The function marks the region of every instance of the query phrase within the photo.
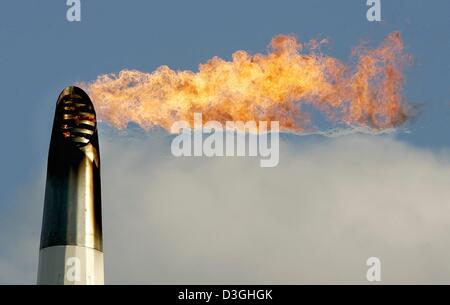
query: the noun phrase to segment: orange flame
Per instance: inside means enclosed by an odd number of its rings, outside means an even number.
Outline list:
[[[131,121],[146,129],[158,125],[169,131],[174,121],[181,120],[192,122],[194,112],[202,112],[204,121],[216,120],[222,123],[226,121],[279,121],[281,131],[302,132],[314,126],[311,113],[303,110],[305,105],[322,113],[330,123],[364,127],[380,130],[400,125],[407,119],[410,111],[402,96],[403,77],[402,69],[408,57],[404,52],[401,36],[398,32],[389,34],[378,48],[370,50],[360,46],[353,50],[354,64],[345,64],[337,59],[322,54],[319,47],[324,41],[318,42],[314,40],[302,45],[293,35],[278,35],[272,39],[269,53],[252,55],[244,51],[236,51],[229,62],[215,56],[205,64],[200,64],[198,72],[172,70],[167,66],[162,66],[150,74],[134,70],[124,70],[117,74],[100,75],[94,82],[82,85],[86,88],[95,103],[100,118],[118,128],[125,128]]]

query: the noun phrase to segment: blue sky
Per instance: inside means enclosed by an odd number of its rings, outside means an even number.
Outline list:
[[[18,193],[41,177],[46,163],[50,133],[56,99],[63,87],[77,82],[94,80],[99,74],[119,71],[125,68],[151,71],[163,64],[175,69],[197,69],[197,65],[216,55],[228,60],[234,51],[242,49],[253,53],[264,52],[273,35],[294,33],[302,40],[325,36],[332,41],[323,51],[344,61],[349,57],[352,47],[367,39],[375,46],[391,31],[401,31],[407,51],[414,56],[413,64],[405,72],[406,81],[404,92],[408,101],[418,106],[417,116],[405,126],[409,132],[396,134],[395,138],[414,146],[438,152],[449,147],[450,107],[450,2],[446,0],[421,1],[417,0],[382,0],[382,22],[369,23],[366,19],[367,7],[364,0],[336,1],[331,0],[261,1],[169,1],[130,1],[82,0],[82,22],[67,23],[65,1],[41,1],[5,0],[0,5],[0,87],[1,91],[3,143],[0,155],[2,170],[0,176],[0,219],[6,218]],[[44,198],[35,198],[40,202]]]
[[[64,1],[3,1],[0,13],[0,58],[3,110],[6,114],[2,120],[3,130],[14,130],[4,134],[4,141],[14,149],[2,150],[2,167],[5,174],[1,176],[1,197],[3,203],[14,193],[17,187],[33,177],[33,173],[41,168],[46,156],[55,99],[63,87],[76,82],[92,80],[99,74],[119,71],[125,68],[152,71],[163,63],[175,69],[197,69],[197,65],[216,55],[228,59],[235,50],[243,49],[252,52],[264,52],[272,36],[281,33],[293,33],[303,40],[318,37],[329,37],[332,42],[325,52],[344,60],[348,58],[352,47],[364,40],[370,40],[375,46],[390,32],[399,30],[403,36],[407,50],[414,55],[414,64],[406,72],[405,94],[408,100],[419,105],[418,115],[409,128],[411,133],[398,136],[416,144],[439,148],[447,146],[449,142],[446,130],[450,113],[450,34],[449,1],[382,1],[382,23],[371,23],[366,20],[366,1],[312,1],[305,1],[205,1],[128,1],[82,1],[82,22],[68,23],[65,17],[67,8]]]

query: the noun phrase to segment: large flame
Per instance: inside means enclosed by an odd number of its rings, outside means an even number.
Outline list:
[[[302,44],[292,35],[279,35],[272,38],[268,55],[258,54],[252,55],[245,51],[238,51],[233,54],[231,62],[215,57],[204,64],[200,64],[198,72],[186,71],[175,71],[164,65],[151,73],[129,70],[124,70],[117,74],[100,75],[94,82],[83,85],[88,91],[96,105],[97,111],[101,119],[118,128],[125,128],[131,121],[146,129],[158,125],[169,130],[174,121],[181,120],[192,122],[194,112],[202,112],[204,121],[215,120],[223,123],[227,121],[279,121],[281,131],[303,132],[314,128],[315,124],[311,111],[322,113],[330,124],[343,124],[381,130],[397,126],[407,120],[409,109],[402,96],[403,78],[402,69],[408,56],[404,53],[403,43],[399,33],[390,33],[377,49],[369,49],[359,46],[353,50],[352,64],[345,64],[339,60],[321,53],[320,46],[324,41],[319,42],[315,40]]]

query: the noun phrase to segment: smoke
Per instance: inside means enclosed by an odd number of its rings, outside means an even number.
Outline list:
[[[375,255],[382,260],[382,283],[407,283],[450,284],[450,244],[447,239],[450,228],[450,174],[449,151],[434,152],[402,143],[389,136],[350,136],[297,143],[282,140],[279,167],[259,169],[256,158],[174,158],[168,155],[171,139],[157,133],[141,138],[102,133],[102,183],[106,276],[107,283],[324,283],[365,283],[366,259]],[[24,186],[8,211],[2,210],[0,262],[0,283],[35,283],[45,180],[43,168],[42,175],[36,175],[35,185]]]
[[[281,131],[298,133],[324,132],[317,124],[323,119],[333,127],[380,131],[393,128],[406,121],[411,112],[402,95],[403,79],[402,69],[410,57],[404,51],[403,42],[399,33],[393,33],[388,35],[378,48],[372,49],[361,46],[354,48],[350,63],[346,64],[338,59],[322,54],[320,47],[326,40],[302,43],[293,35],[277,35],[271,41],[268,54],[250,54],[245,51],[236,51],[229,62],[215,56],[204,64],[199,64],[199,71],[175,71],[164,65],[151,73],[125,69],[117,74],[100,75],[94,82],[81,84],[91,96],[101,119],[116,128],[124,128],[130,123],[135,123],[145,129],[160,126],[169,131],[173,122],[181,120],[193,123],[193,112],[201,112],[206,121],[279,121]]]
[[[450,180],[449,152],[437,153],[407,145],[387,136],[377,137],[350,136],[297,145],[293,142],[281,141],[280,166],[264,170],[257,166],[257,160],[249,158],[175,158],[167,156],[168,138],[153,135],[144,141],[130,137],[102,144],[104,155],[104,190],[106,274],[109,283],[165,283],[169,284],[222,283],[276,283],[280,284],[315,283],[366,283],[366,259],[374,255],[382,260],[382,283],[450,283],[448,260],[450,245],[446,240],[450,225],[449,186]]]

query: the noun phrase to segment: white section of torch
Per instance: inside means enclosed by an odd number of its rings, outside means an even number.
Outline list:
[[[81,246],[65,245],[67,246],[54,246],[40,249],[37,285],[104,285],[104,266],[103,253],[95,249]]]

